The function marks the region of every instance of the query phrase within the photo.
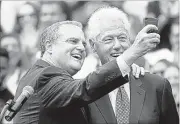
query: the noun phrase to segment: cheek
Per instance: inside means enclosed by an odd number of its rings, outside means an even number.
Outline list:
[[[57,46],[53,46],[52,53],[53,56],[57,58],[62,58],[60,59],[64,58],[65,54],[64,56],[65,52],[62,48],[64,47],[60,48]]]
[[[36,24],[38,20],[37,20],[35,16],[33,19],[32,17],[31,23],[35,25]]]
[[[97,54],[99,55],[99,59],[100,58],[102,63],[106,63],[107,62],[111,59],[110,54],[113,48],[112,46],[108,45],[104,44],[106,45],[102,44],[104,45],[100,45],[100,46],[97,50]]]
[[[130,47],[130,43],[125,42],[127,43],[122,43],[122,48],[123,46],[124,50],[126,50]]]
[[[112,50],[113,46],[114,45],[104,44],[103,45],[99,45],[98,50],[97,48],[97,52],[105,56],[109,55]]]

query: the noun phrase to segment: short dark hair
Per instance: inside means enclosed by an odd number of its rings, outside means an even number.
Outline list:
[[[9,33],[5,33],[1,35],[0,36],[0,45],[2,40],[3,39],[7,37],[11,37],[15,39],[16,39],[18,45],[20,49],[22,49],[22,45],[21,45],[19,36],[16,32],[13,32]]]
[[[41,7],[46,4],[57,4],[59,9],[63,12],[61,13],[64,13],[66,15],[66,19],[64,20],[70,20],[71,18],[70,19],[71,14],[70,13],[68,4],[64,1],[56,1],[52,0],[54,1],[40,1],[40,7]],[[40,12],[41,14],[41,9]]]
[[[60,22],[57,22],[51,25],[43,30],[40,36],[40,44],[41,56],[41,58],[46,50],[45,47],[47,43],[48,42],[53,43],[56,39],[60,37],[60,35],[58,31],[61,26],[67,24],[73,25],[79,27],[81,29],[83,28],[81,23],[76,21],[64,21]]]
[[[8,51],[4,48],[0,48],[0,56],[6,57],[9,61],[9,55]]]

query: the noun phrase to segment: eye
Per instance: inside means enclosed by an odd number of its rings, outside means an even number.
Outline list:
[[[105,37],[103,40],[104,43],[109,43],[113,41],[113,38],[111,37]]]
[[[85,48],[87,45],[87,44],[88,43],[84,42],[82,43]]]
[[[125,41],[123,42],[127,41],[127,37],[125,36],[121,36],[117,37],[119,39],[117,40],[123,41]]]
[[[67,42],[73,44],[75,44],[79,41],[76,39],[68,39]]]
[[[119,36],[118,39],[127,39],[127,37],[125,36]]]

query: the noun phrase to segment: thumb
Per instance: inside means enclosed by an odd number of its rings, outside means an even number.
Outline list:
[[[145,26],[140,32],[142,32],[146,33],[150,30],[158,30],[158,29],[155,25],[149,24]]]

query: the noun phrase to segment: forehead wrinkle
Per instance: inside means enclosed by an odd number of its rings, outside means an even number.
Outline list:
[[[57,31],[59,31],[59,35],[65,37],[70,37],[68,39],[84,40],[85,40],[84,33],[81,28],[75,25],[66,24],[68,25],[65,24],[63,25],[60,27],[59,26],[59,30]],[[67,32],[70,30],[70,29],[79,33],[78,35],[72,35]],[[69,25],[69,27],[66,26]],[[68,35],[65,34],[68,33]]]
[[[97,30],[97,35],[95,36],[102,35],[106,35],[103,33],[107,33],[105,34],[112,32],[119,32],[120,33],[125,32],[128,37],[129,35],[128,30],[126,29],[122,21],[116,20],[118,19],[111,20],[107,19],[107,20],[100,21],[100,19],[98,23],[100,24],[97,26],[96,32]]]
[[[128,38],[128,34],[127,30],[121,27],[116,27],[118,28],[109,29],[111,30],[106,30],[102,31],[99,35],[100,37],[109,36],[115,36],[126,35]]]
[[[128,29],[124,27],[126,26],[125,25],[123,21],[118,18],[117,17],[113,19],[109,17],[103,17],[103,15],[101,19],[100,17],[93,21],[97,23],[93,24],[94,31],[96,31],[96,35],[101,34],[99,33],[105,32],[111,30],[118,29],[122,29],[126,30],[127,34],[128,33]]]
[[[98,31],[96,30],[100,27],[98,25],[102,23],[100,22],[107,20],[105,21],[110,20],[115,24],[117,22],[118,25],[120,21],[123,25],[124,25],[128,32],[129,34],[130,26],[127,15],[122,11],[115,7],[116,8],[112,7],[106,7],[104,8],[100,8],[99,10],[95,11],[95,13],[89,18],[88,23],[88,31],[87,31],[89,38],[95,38],[100,31]]]

